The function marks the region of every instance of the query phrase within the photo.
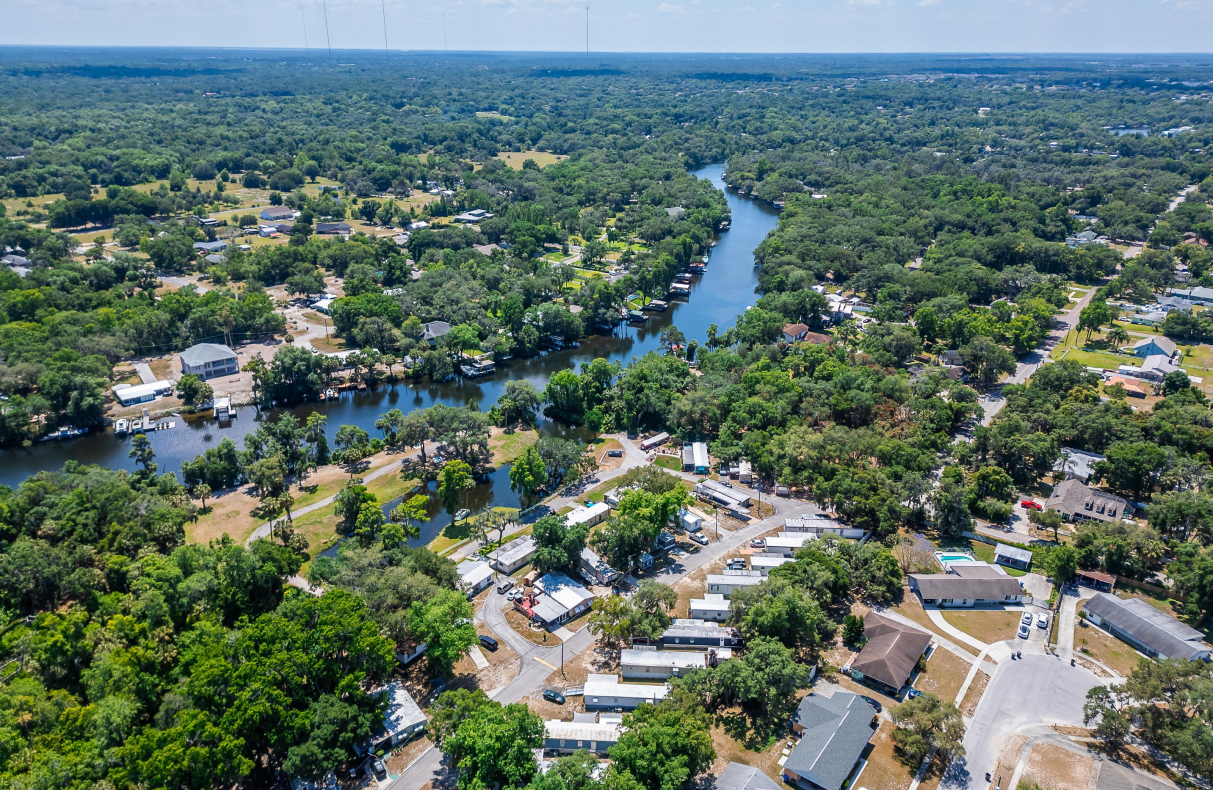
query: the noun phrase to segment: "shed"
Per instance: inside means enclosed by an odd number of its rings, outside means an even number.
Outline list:
[[[996,545],[994,555],[996,563],[1022,570],[1026,570],[1030,567],[1033,557],[1032,553],[1029,549],[1016,547],[1000,543]]]
[[[1116,577],[1110,574],[1093,570],[1079,570],[1076,575],[1078,582],[1083,585],[1107,592],[1111,592],[1116,582]]]

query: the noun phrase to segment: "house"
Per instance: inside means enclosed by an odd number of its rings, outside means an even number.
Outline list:
[[[1112,375],[1106,383],[1106,388],[1118,384],[1124,388],[1128,397],[1143,398],[1147,397],[1149,393],[1145,387],[1138,381],[1118,375]]]
[[[194,249],[204,253],[215,253],[224,251],[228,246],[227,242],[216,240],[217,241],[197,242],[192,245]]]
[[[1123,518],[1131,518],[1134,509],[1125,499],[1105,492],[1090,488],[1078,480],[1072,479],[1058,483],[1046,503],[1045,508],[1057,511],[1067,520],[1073,521],[1092,520],[1107,522],[1114,522]]]
[[[707,593],[721,594],[727,598],[736,590],[756,586],[767,580],[759,571],[737,571],[730,574],[706,574]]]
[[[702,442],[683,444],[682,453],[682,470],[698,474],[708,474],[710,470],[710,462],[706,443]]]
[[[515,601],[515,607],[534,622],[546,628],[558,626],[587,611],[591,606],[594,596],[588,589],[574,581],[564,573],[552,571],[537,580],[529,593]]]
[[[381,722],[372,734],[370,740],[361,750],[367,753],[390,749],[413,738],[424,730],[428,720],[424,714],[400,681],[394,681],[371,694],[375,696],[386,695],[389,701]],[[359,751],[359,747],[355,747],[355,752]]]
[[[1079,570],[1076,575],[1078,584],[1107,592],[1111,592],[1116,582],[1116,577],[1110,574],[1098,571],[1090,570]]]
[[[307,779],[296,777],[290,778],[290,786],[291,790],[341,790],[335,772],[330,770],[324,775],[323,779]]]
[[[790,344],[796,342],[804,340],[809,331],[809,327],[801,323],[789,323],[784,326],[782,330],[783,341]]]
[[[847,527],[822,513],[805,513],[800,516],[785,518],[784,532],[793,534],[800,533],[811,533],[816,535],[831,534],[843,538],[860,539],[867,533],[865,529],[853,527]]]
[[[661,530],[653,541],[653,550],[658,553],[666,552],[672,549],[676,546],[676,541],[673,535],[665,530]]]
[[[499,245],[493,243],[485,245],[473,245],[473,249],[485,256],[491,256],[494,251],[502,249]]]
[[[1007,575],[1000,569],[984,564],[953,565],[950,572],[935,574],[909,574],[909,587],[918,593],[924,606],[953,607],[1016,604],[1020,603],[1025,593],[1019,581]]]
[[[1155,355],[1164,355],[1169,359],[1173,357],[1178,350],[1177,344],[1165,336],[1151,336],[1139,340],[1132,345],[1132,349],[1134,356],[1145,358]]]
[[[575,713],[573,721],[551,720],[545,722],[544,752],[560,755],[572,753],[579,750],[587,750],[600,757],[605,757],[607,752],[618,740],[621,730],[620,723],[613,718],[606,721],[600,721],[596,713]]]
[[[700,531],[705,520],[705,516],[701,513],[690,508],[683,508],[677,513],[678,523],[685,531],[693,533]]]
[[[173,393],[174,385],[171,381],[158,380],[150,383],[128,386],[119,385],[113,388],[113,394],[122,406],[126,406],[153,401],[162,396]]]
[[[706,593],[703,599],[690,599],[689,611],[692,618],[705,621],[720,622],[726,621],[729,617],[731,609],[731,605],[724,595],[716,593]]]
[[[948,349],[939,354],[939,364],[942,366],[964,366],[964,361],[958,349]]]
[[[510,542],[489,554],[487,558],[494,569],[499,572],[510,575],[531,561],[536,549],[534,539],[528,535]]]
[[[628,679],[653,681],[682,676],[693,670],[717,666],[720,660],[725,660],[733,656],[730,648],[714,649],[706,651],[691,651],[681,650],[661,651],[650,649],[625,649],[620,651],[620,671],[623,678]]]
[[[29,265],[29,260],[23,256],[13,253],[15,254],[7,254],[0,258],[0,262],[2,262],[6,265],[12,267],[20,266],[25,267]]]
[[[1104,456],[1068,447],[1062,447],[1060,456],[1052,468],[1055,473],[1064,474],[1065,479],[1077,479],[1085,484],[1094,473],[1094,465],[1098,462],[1104,460]]]
[[[681,207],[669,207],[664,210],[672,220],[679,220],[685,217],[687,213],[686,209]]]
[[[327,315],[330,313],[332,304],[335,300],[334,296],[319,299],[312,303],[311,307],[318,312]]]
[[[732,488],[712,480],[705,480],[695,485],[694,492],[702,497],[732,510],[743,511],[750,505],[751,500],[750,496],[741,490]]]
[[[996,563],[1021,570],[1028,570],[1033,560],[1033,554],[1029,549],[1011,546],[999,543],[995,545],[994,557]]]
[[[753,482],[752,465],[748,460],[742,460],[738,461],[738,467],[739,471],[738,478],[739,482],[743,484],[749,484]]]
[[[583,524],[592,527],[607,519],[610,511],[610,506],[602,502],[585,507],[578,507],[565,515],[566,527],[578,526]]]
[[[663,444],[670,439],[670,435],[666,432],[661,432],[653,436],[638,442],[638,447],[643,451],[647,452]]]
[[[730,762],[710,786],[712,790],[783,790],[778,784],[759,769],[754,767],[735,762]]]
[[[204,262],[214,265],[221,265],[226,262],[227,258],[225,256],[217,254],[211,254],[204,256]]]
[[[579,569],[582,576],[592,584],[596,584],[604,586],[612,584],[623,575],[610,565],[588,546],[582,549]]]
[[[750,569],[758,572],[767,577],[773,569],[795,561],[792,557],[774,553],[763,553],[751,555],[749,559]]]
[[[1086,619],[1151,658],[1162,659],[1209,660],[1211,647],[1203,641],[1203,634],[1136,597],[1124,599],[1108,593],[1099,593],[1083,604]]]
[[[273,221],[293,220],[297,215],[293,209],[287,206],[271,206],[262,210],[259,215],[262,220]]]
[[[226,345],[206,343],[201,343],[190,347],[179,354],[183,374],[193,374],[202,379],[206,379],[234,374],[239,371],[239,363],[236,353]]]
[[[796,551],[802,548],[809,542],[818,538],[818,534],[807,532],[788,533],[782,532],[777,535],[765,539],[765,552],[769,554],[777,554],[787,557],[793,557]]]
[[[1138,375],[1142,378],[1154,381],[1162,381],[1166,375],[1179,369],[1178,366],[1171,362],[1171,358],[1162,354],[1155,354],[1150,356],[1146,357],[1140,368]]]
[[[932,641],[932,636],[925,632],[892,620],[874,612],[868,612],[864,618],[864,636],[868,641],[850,663],[850,674],[854,680],[867,683],[894,697],[908,681],[915,668]]]
[[[467,559],[458,565],[456,569],[460,577],[458,585],[467,595],[469,599],[491,585],[494,579],[494,572],[490,562],[483,560]]]
[[[338,234],[347,235],[351,233],[352,229],[350,225],[344,222],[320,222],[315,225],[315,233],[318,235],[327,235]]]
[[[452,217],[454,222],[469,224],[474,224],[484,220],[491,219],[494,215],[483,209],[474,209]]]
[[[782,767],[782,777],[787,783],[809,790],[840,790],[852,773],[875,730],[873,723],[876,717],[875,709],[860,696],[847,691],[836,691],[830,698],[811,693],[802,699],[793,718],[792,730],[800,739]]]
[[[662,649],[682,649],[708,647],[718,647],[741,648],[744,640],[736,629],[720,625],[719,623],[687,618],[688,619],[674,619],[662,635],[661,642]]]
[[[424,324],[423,333],[421,339],[431,345],[436,345],[439,339],[447,335],[451,329],[451,324],[445,321],[435,321]]]
[[[584,705],[587,710],[633,710],[643,703],[656,704],[668,696],[670,687],[666,684],[621,683],[617,675],[589,674],[584,685]]]
[[[1213,304],[1213,288],[1203,287],[1198,286],[1186,289],[1179,289],[1173,288],[1168,291],[1168,296],[1172,297],[1188,306],[1205,306]]]
[[[1136,312],[1129,316],[1129,322],[1132,324],[1152,327],[1161,325],[1166,317],[1167,313],[1159,311],[1148,311],[1144,312]]]

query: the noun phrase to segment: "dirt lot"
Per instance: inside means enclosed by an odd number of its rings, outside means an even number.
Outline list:
[[[528,706],[530,710],[540,716],[545,720],[557,720],[571,721],[573,713],[584,712],[584,697],[567,697],[564,705],[558,705],[542,698],[542,691],[538,691],[533,695],[529,695],[520,699],[520,702]]]
[[[530,621],[520,612],[511,605],[505,612],[505,618],[508,624],[518,633],[531,642],[541,645],[558,645],[560,641],[559,637],[542,630],[534,630],[531,626]]]
[[[470,656],[463,656],[453,669],[457,676],[469,675],[474,676],[476,685],[487,693],[508,684],[520,671],[521,661],[517,654],[506,644],[498,639],[499,645],[496,651],[481,647],[481,653],[489,663],[489,668],[478,669]],[[492,632],[483,623],[476,623],[477,631],[480,635],[492,636]]]
[[[696,570],[675,584],[674,588],[678,596],[677,602],[671,611],[671,615],[676,618],[684,618],[689,617],[689,603],[691,599],[702,598],[706,591],[706,574],[711,573],[719,573],[726,561],[722,558]]]
[[[778,761],[791,738],[787,736],[779,737],[768,747],[760,751],[754,751],[747,748],[728,735],[721,726],[713,726],[711,732],[714,747],[717,757],[710,771],[718,775],[731,762],[737,762],[757,768],[780,784],[780,768]]]
[[[961,711],[963,716],[972,716],[989,681],[989,675],[982,670],[978,670],[963,699],[960,706]]]
[[[606,648],[595,642],[593,646],[572,657],[566,657],[563,673],[559,669],[552,672],[544,681],[552,688],[562,690],[572,686],[583,685],[589,674],[617,674],[619,670],[619,648]]]
[[[867,762],[859,779],[859,785],[870,790],[906,790],[912,782],[915,770],[903,764],[895,754],[891,737],[893,726],[891,722],[882,721],[879,728],[872,738],[870,751],[866,757]]]
[[[1039,743],[1032,748],[1024,773],[1020,781],[1021,785],[1034,783],[1045,790],[1080,790],[1088,786],[1094,762],[1092,757],[1074,752],[1053,744]]]
[[[1073,643],[1075,648],[1101,662],[1122,676],[1127,676],[1137,665],[1141,657],[1133,648],[1099,628],[1079,618],[1076,623]]]
[[[1022,613],[1017,611],[997,610],[954,611],[943,611],[943,618],[950,624],[986,643],[992,643],[1015,638]]]
[[[947,649],[936,647],[927,661],[926,670],[919,675],[914,687],[919,691],[934,694],[945,702],[953,701],[970,669],[971,665]]]

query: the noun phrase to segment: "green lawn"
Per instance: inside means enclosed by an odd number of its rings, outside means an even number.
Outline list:
[[[1132,364],[1135,358],[1127,355],[1123,356],[1104,352],[1098,352],[1086,351],[1072,347],[1067,351],[1063,352],[1064,356],[1059,354],[1059,358],[1074,360],[1086,366],[1106,369],[1117,370],[1120,365]]]
[[[658,455],[655,460],[654,463],[659,466],[672,471],[681,471],[682,467],[682,463],[680,459],[674,457],[662,455]]]

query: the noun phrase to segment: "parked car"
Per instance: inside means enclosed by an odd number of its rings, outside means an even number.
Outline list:
[[[505,593],[509,590],[514,586],[514,582],[512,579],[506,578],[499,583],[497,587],[497,593]]]
[[[727,480],[721,480],[717,482],[721,483],[720,484],[729,488],[733,487],[732,483]]]
[[[1031,625],[1033,620],[1033,616],[1031,612],[1025,611],[1021,619],[1021,624],[1026,625]]]
[[[751,548],[765,548],[765,541],[762,539],[752,539],[749,544]]]
[[[548,689],[543,692],[543,699],[554,703],[558,705],[563,705],[565,702],[565,696],[551,689]]]
[[[1049,619],[1048,615],[1043,613],[1038,616],[1036,621],[1037,627],[1043,629],[1048,627],[1049,623]]]
[[[689,536],[691,540],[695,542],[700,545],[706,546],[709,542],[707,536],[702,533],[694,533]]]
[[[507,599],[512,602],[521,599],[525,595],[524,591],[520,588],[515,588],[510,591],[507,595]]]
[[[1017,634],[1018,638],[1027,639],[1030,633],[1030,627],[1027,625],[1020,624]]]
[[[383,761],[380,757],[376,756],[371,759],[370,766],[372,772],[377,779],[383,779],[387,777],[387,772],[386,767]]]
[[[608,450],[607,456],[613,458],[619,458],[623,456],[622,450]]]
[[[498,641],[492,637],[485,635],[479,635],[478,640],[482,646],[492,651],[496,651],[498,649],[499,645]]]
[[[1025,499],[1021,501],[1021,505],[1025,508],[1028,508],[1038,510],[1043,510],[1043,506],[1031,499]]]

